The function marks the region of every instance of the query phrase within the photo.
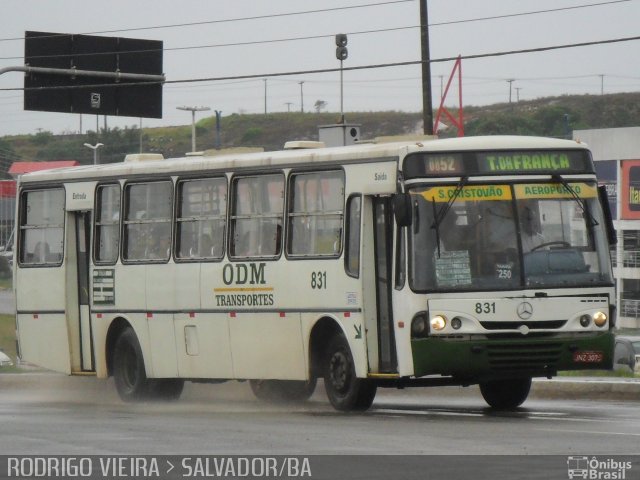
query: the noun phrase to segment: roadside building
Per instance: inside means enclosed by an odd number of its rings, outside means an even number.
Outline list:
[[[71,160],[58,160],[54,161],[19,161],[12,164],[7,173],[14,179],[12,180],[0,180],[0,247],[2,252],[10,252],[13,246],[13,234],[15,219],[16,185],[18,177],[23,174],[37,171],[56,168],[76,166],[80,165],[79,161]]]
[[[618,313],[618,326],[625,328],[640,328],[640,127],[581,130],[574,130],[573,138],[587,144],[590,148],[594,157],[599,183],[606,186],[610,206],[619,243],[612,248],[611,256],[614,266],[614,275],[616,280]]]

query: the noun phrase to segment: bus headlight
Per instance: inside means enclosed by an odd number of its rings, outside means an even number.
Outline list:
[[[412,320],[411,327],[411,334],[413,338],[420,338],[427,337],[429,332],[427,317],[426,312],[420,312],[416,314]]]
[[[430,320],[430,326],[433,330],[437,331],[441,331],[442,330],[446,327],[447,321],[446,317],[442,315],[434,315]]]
[[[606,313],[599,311],[593,315],[593,319],[596,326],[601,327],[603,327],[607,322],[608,318]]]

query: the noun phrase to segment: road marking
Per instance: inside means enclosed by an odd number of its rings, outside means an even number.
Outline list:
[[[640,436],[640,433],[613,432],[599,431],[570,430],[562,429],[535,429],[535,430],[552,432],[555,433],[561,432],[568,433],[591,434],[596,435],[608,435],[629,436]]]
[[[583,422],[590,423],[588,422],[596,423],[600,422],[601,423],[611,423],[612,420],[608,418],[600,418],[602,419],[592,418],[570,417],[557,417],[553,418],[541,417],[535,419],[542,420],[549,420],[571,422]]]
[[[485,415],[481,413],[458,412],[448,411],[439,411],[431,410],[423,411],[409,410],[387,409],[376,409],[371,412],[375,414],[380,413],[386,415],[403,416],[418,415],[427,416],[431,415],[448,416],[458,416],[481,417]]]
[[[469,412],[441,409],[411,410],[407,409],[379,408],[371,411],[372,414],[378,414],[397,418],[404,416],[450,416],[473,417],[510,418],[519,418],[531,420],[548,421],[581,422],[579,423],[611,423],[611,419],[586,418],[584,417],[571,417],[569,413],[555,412],[509,411],[502,412],[498,411],[494,412],[488,411]]]

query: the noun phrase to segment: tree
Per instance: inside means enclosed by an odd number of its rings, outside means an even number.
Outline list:
[[[326,108],[328,104],[326,101],[322,100],[317,100],[314,105],[314,107],[317,113],[319,113],[324,109]]]
[[[38,146],[42,146],[46,145],[52,140],[54,136],[52,132],[43,130],[41,130],[33,136],[33,143]]]
[[[11,144],[3,138],[0,138],[0,178],[8,178],[7,172],[13,162],[17,161],[21,159],[19,155],[15,151]]]

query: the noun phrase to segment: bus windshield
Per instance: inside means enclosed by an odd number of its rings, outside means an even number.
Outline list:
[[[414,291],[434,291],[577,287],[582,286],[609,285],[613,282],[608,260],[608,244],[601,228],[593,228],[604,222],[598,199],[597,188],[594,182],[552,182],[544,183],[449,185],[435,185],[417,186],[410,189],[413,219],[409,238],[410,284]]]

